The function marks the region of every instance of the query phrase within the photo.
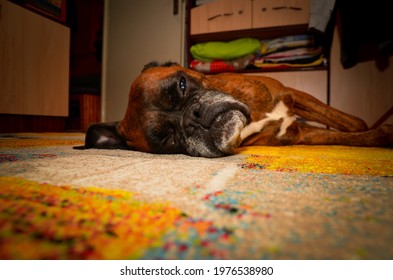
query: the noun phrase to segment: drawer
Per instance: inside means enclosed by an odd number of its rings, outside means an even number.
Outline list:
[[[310,5],[310,0],[253,0],[253,28],[261,28],[282,26],[286,26],[304,24],[308,24],[309,19]]]
[[[198,34],[246,29],[252,28],[252,13],[251,9],[252,5],[250,0],[219,0],[191,9],[191,22],[190,31],[191,35]]]

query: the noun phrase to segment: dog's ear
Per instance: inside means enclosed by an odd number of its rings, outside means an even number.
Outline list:
[[[142,71],[143,72],[147,70],[148,69],[153,68],[159,66],[159,63],[157,61],[153,61],[145,65]]]
[[[180,66],[179,64],[175,62],[171,62],[171,61],[161,64],[156,61],[153,61],[145,65],[142,71],[143,72],[147,70],[148,69],[160,66],[167,67],[176,66]]]
[[[79,146],[74,147],[74,149],[87,149],[91,148],[106,149],[127,149],[126,141],[122,138],[117,129],[119,122],[113,122],[111,123],[100,123],[92,124],[88,127],[85,138],[85,145]]]

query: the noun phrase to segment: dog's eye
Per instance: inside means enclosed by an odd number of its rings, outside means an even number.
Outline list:
[[[179,83],[179,89],[184,93],[186,89],[187,85],[186,84],[186,79],[183,77],[181,77]]]
[[[176,142],[174,135],[169,135],[169,136],[165,138],[163,143],[165,147],[171,147],[175,146]]]

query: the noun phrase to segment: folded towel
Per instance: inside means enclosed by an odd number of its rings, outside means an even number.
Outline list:
[[[238,59],[230,60],[215,60],[210,62],[206,62],[197,60],[193,60],[190,64],[190,68],[197,71],[205,73],[213,73],[232,72],[246,69],[250,65],[251,65],[256,55],[251,54]]]
[[[243,38],[235,40],[228,42],[213,42],[199,43],[191,47],[190,52],[194,59],[205,62],[210,62],[214,60],[231,60],[243,57],[247,55],[259,52],[261,48],[261,43],[258,39],[248,38]]]
[[[286,36],[270,40],[262,40],[261,43],[261,54],[265,55],[273,52],[285,50],[302,47],[312,47],[315,45],[315,41],[313,36],[307,34],[305,35]]]
[[[321,66],[325,64],[327,60],[323,57],[321,57],[314,60],[311,62],[307,63],[304,61],[297,63],[261,63],[257,60],[255,60],[254,65],[256,67],[266,70],[270,69],[271,70],[276,69],[274,70],[280,69],[297,68],[312,67]]]

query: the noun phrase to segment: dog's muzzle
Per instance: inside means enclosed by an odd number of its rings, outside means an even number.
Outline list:
[[[217,157],[232,154],[235,148],[240,145],[240,132],[250,121],[250,110],[246,105],[230,96],[220,92],[208,91],[199,93],[193,98],[184,113],[182,119],[182,125],[187,153],[194,156]]]

